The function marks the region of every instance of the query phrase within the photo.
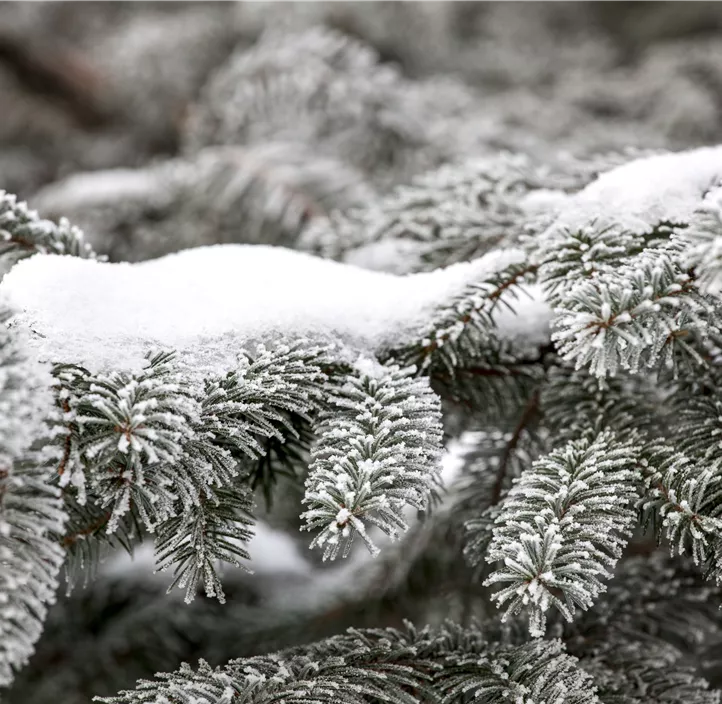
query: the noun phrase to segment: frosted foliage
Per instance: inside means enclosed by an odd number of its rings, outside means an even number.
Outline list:
[[[58,224],[42,219],[23,202],[18,202],[15,196],[0,189],[0,280],[16,262],[37,252],[46,253],[65,254],[77,256],[92,256],[91,250],[83,241],[83,233],[77,228],[72,226],[65,218],[61,218]]]
[[[599,376],[670,363],[676,350],[687,345],[685,339],[692,332],[703,338],[719,330],[718,307],[715,300],[702,291],[689,267],[694,254],[687,231],[698,232],[699,210],[709,189],[719,182],[722,171],[722,148],[715,147],[639,159],[606,173],[569,200],[568,204],[542,237],[540,277],[555,308],[553,337],[563,357]]]
[[[305,232],[302,242],[305,247],[335,257],[346,255],[358,260],[379,249],[379,243],[388,240],[406,242],[405,257],[391,256],[378,268],[410,270],[435,269],[439,261],[445,264],[478,256],[499,243],[511,243],[526,231],[526,220],[520,203],[532,186],[533,169],[529,159],[519,155],[504,155],[498,158],[480,159],[441,168],[435,172],[417,177],[412,186],[402,186],[379,202],[344,213],[334,213],[329,219],[316,222]]]
[[[58,491],[46,482],[54,471],[55,459],[49,449],[42,452],[30,447],[32,443],[50,433],[43,421],[50,416],[52,398],[49,392],[50,379],[47,371],[29,358],[21,332],[8,330],[5,321],[8,311],[0,309],[0,566],[0,686],[9,684],[13,678],[13,671],[26,664],[41,633],[48,604],[53,603],[63,552],[51,534],[62,531],[64,516]]]
[[[441,441],[440,404],[425,380],[411,377],[412,370],[389,366],[382,375],[374,368],[370,374],[361,369],[357,376],[350,376],[332,402],[333,410],[321,416],[316,429],[318,439],[312,453],[304,501],[309,507],[304,516],[306,530],[321,529],[311,545],[324,547],[324,558],[335,558],[340,550],[345,557],[357,532],[374,556],[379,551],[369,534],[368,526],[375,526],[394,539],[407,528],[401,511],[407,505],[424,511],[438,481]]]
[[[673,247],[668,247],[667,251],[643,252],[628,263],[616,267],[613,273],[600,274],[571,288],[565,295],[564,307],[559,307],[552,337],[565,357],[576,362],[577,368],[585,366],[598,375],[615,374],[620,367],[635,372],[642,367],[668,361],[675,340],[686,335],[690,328],[706,334],[709,320],[716,327],[716,306],[697,291],[690,275],[681,269]]]
[[[417,631],[407,625],[406,629],[351,630],[346,634],[271,655],[235,660],[220,668],[212,668],[202,661],[197,671],[185,665],[178,671],[162,675],[155,681],[141,681],[137,690],[102,700],[110,704],[164,704],[177,701],[205,704],[244,704],[278,701],[338,702],[342,704],[363,704],[373,701],[414,704],[420,701],[452,702],[465,695],[482,702],[508,701],[523,704],[599,704],[591,679],[564,650],[560,641],[535,642],[515,646],[486,642],[480,632],[472,627],[466,631],[447,623],[443,628]]]
[[[302,340],[290,345],[279,345],[271,349],[257,348],[253,358],[241,357],[237,370],[218,379],[206,381],[199,419],[193,425],[193,434],[184,438],[183,457],[171,470],[171,485],[178,487],[187,475],[189,486],[181,496],[182,512],[177,511],[159,526],[156,548],[159,569],[174,569],[175,576],[170,588],[177,585],[186,590],[186,601],[192,601],[199,582],[205,586],[206,595],[225,599],[217,566],[222,561],[242,568],[249,555],[245,546],[252,534],[250,512],[253,504],[252,495],[247,486],[235,478],[248,470],[243,461],[256,460],[268,453],[264,442],[271,439],[281,443],[298,440],[298,433],[289,421],[290,414],[306,418],[321,405],[324,378],[322,367],[330,363],[326,351]]]
[[[438,308],[417,334],[421,341],[394,350],[392,354],[395,359],[405,364],[416,364],[423,371],[433,368],[443,368],[451,376],[465,361],[485,353],[494,354],[512,353],[518,358],[535,355],[539,347],[549,341],[550,309],[538,287],[533,284],[536,266],[522,249],[500,250],[493,252],[497,266],[486,274],[471,282],[461,291]]]
[[[67,418],[77,426],[79,460],[94,492],[101,497],[100,505],[110,511],[107,526],[109,534],[116,530],[120,519],[130,510],[131,504],[137,509],[147,526],[152,529],[158,521],[169,517],[178,496],[172,476],[162,470],[163,466],[172,465],[180,459],[183,444],[193,438],[193,425],[199,423],[200,405],[191,395],[185,383],[168,362],[168,355],[157,354],[150,357],[146,370],[135,373],[114,372],[93,377],[78,372],[81,377],[74,382],[76,398],[69,400]],[[61,477],[61,485],[71,483],[85,487],[86,478],[78,478],[69,466]]]
[[[330,29],[316,28],[300,33],[266,32],[253,47],[236,52],[209,81],[198,104],[190,116],[185,141],[188,151],[195,151],[204,146],[224,144],[246,145],[277,140],[313,145],[319,153],[335,157],[367,174],[375,182],[383,184],[407,181],[410,175],[434,166],[453,155],[461,153],[474,142],[474,130],[469,129],[468,113],[475,107],[475,100],[467,88],[450,80],[410,83],[390,64],[379,63],[376,53],[365,45]]]
[[[550,167],[521,154],[503,153],[492,157],[467,159],[415,177],[411,185],[398,186],[389,196],[313,222],[304,232],[301,243],[307,249],[347,261],[362,262],[370,268],[399,272],[429,270],[458,261],[475,258],[496,247],[516,246],[522,238],[544,229],[569,204],[569,192],[576,191],[591,181],[598,172],[614,165],[625,157],[611,157],[579,163],[560,158]]]
[[[508,253],[493,253],[472,263],[462,263],[440,270],[405,277],[370,271],[279,248],[265,246],[222,245],[188,250],[141,264],[112,264],[69,257],[35,256],[17,265],[0,286],[17,308],[16,324],[33,329],[32,342],[42,357],[55,362],[82,364],[92,370],[136,370],[144,367],[148,348],[175,349],[181,361],[195,374],[221,373],[233,368],[238,351],[253,341],[305,336],[326,342],[339,342],[367,354],[407,341],[411,343],[439,303],[461,293],[467,283],[487,276],[508,260]],[[508,310],[500,310],[497,322],[500,337],[518,333],[518,323]]]
[[[671,552],[681,554],[690,553],[696,564],[705,566],[710,576],[722,583],[722,546],[720,539],[722,532],[719,498],[722,487],[718,461],[696,461],[658,441],[647,450],[645,482],[647,488],[644,504],[646,510],[657,515],[660,519],[662,532],[668,540]]]
[[[639,481],[638,457],[631,443],[620,443],[612,433],[602,433],[592,442],[585,440],[575,441],[539,460],[518,479],[498,513],[487,560],[500,563],[487,581],[488,585],[504,585],[494,596],[500,605],[507,604],[506,616],[527,608],[530,616],[530,632],[536,636],[544,635],[547,611],[554,606],[570,621],[577,607],[588,609],[605,588],[603,581],[611,576],[611,570],[621,555],[634,520],[633,506]]]
[[[324,378],[320,367],[329,363],[326,350],[301,339],[289,345],[256,348],[251,356],[241,355],[230,372],[194,384],[171,354],[149,354],[145,368],[136,372],[91,373],[81,367],[63,366],[56,368],[65,423],[73,430],[60,463],[60,485],[70,489],[84,511],[96,510],[98,517],[86,518],[67,541],[69,546],[98,531],[124,536],[131,518],[156,535],[156,554],[159,568],[176,571],[172,585],[185,588],[187,601],[193,600],[198,583],[205,585],[207,595],[224,599],[217,567],[219,561],[241,566],[240,558],[249,559],[244,545],[250,537],[251,491],[239,477],[248,471],[247,463],[267,454],[266,441],[298,440],[298,434],[289,419],[291,413],[303,418],[320,404]]]
[[[373,193],[360,173],[336,159],[321,156],[302,144],[271,142],[256,145],[208,147],[195,154],[154,164],[142,169],[119,169],[74,174],[41,190],[33,199],[37,207],[50,216],[64,215],[83,225],[95,248],[114,260],[133,261],[148,259],[193,246],[235,242],[291,245],[308,220],[338,208],[344,208],[371,198]]]
[[[706,194],[697,212],[690,222],[690,226],[684,232],[685,241],[690,244],[687,254],[686,264],[694,268],[704,285],[717,293],[721,291],[722,277],[722,188],[716,186]]]

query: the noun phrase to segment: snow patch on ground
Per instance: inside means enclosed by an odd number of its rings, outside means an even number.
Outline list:
[[[324,342],[341,342],[358,353],[367,354],[415,340],[437,306],[457,294],[468,284],[524,257],[516,250],[497,251],[477,260],[426,273],[400,276],[360,268],[277,247],[254,245],[219,245],[186,250],[155,260],[135,264],[106,262],[39,254],[17,264],[5,278],[0,287],[17,313],[12,323],[27,328],[40,357],[48,361],[83,364],[92,371],[141,368],[149,349],[175,349],[184,363],[199,374],[222,373],[234,367],[238,354],[255,342],[304,337]],[[536,297],[528,301],[522,299],[518,316],[500,309],[498,322],[501,335],[529,337],[531,324],[537,335],[548,336],[549,309]]]

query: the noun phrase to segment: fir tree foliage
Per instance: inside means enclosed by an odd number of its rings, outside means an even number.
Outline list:
[[[464,88],[448,91],[449,106],[437,104],[438,83],[431,81],[426,91],[406,81],[395,66],[380,63],[376,52],[366,45],[330,29],[314,28],[303,32],[267,31],[251,49],[238,51],[212,76],[190,118],[184,141],[187,151],[196,151],[204,146],[228,144],[248,145],[271,140],[315,144],[321,154],[338,158],[381,184],[393,183],[436,164],[460,147],[442,128],[453,122],[455,109],[472,101]]]
[[[497,267],[477,282],[470,284],[450,300],[441,302],[426,328],[420,332],[420,342],[409,345],[406,349],[394,350],[390,354],[401,363],[414,364],[423,372],[430,367],[440,368],[445,374],[454,375],[459,368],[463,369],[465,361],[485,357],[492,359],[505,351],[504,343],[495,332],[495,313],[499,307],[506,306],[512,309],[512,301],[521,295],[519,289],[533,278],[537,266],[527,260],[524,252],[519,249],[502,253]]]
[[[201,704],[284,701],[339,702],[346,704],[360,704],[370,701],[383,701],[404,704],[418,702],[449,704],[471,697],[476,701],[487,703],[506,701],[542,702],[551,701],[598,704],[591,678],[578,667],[575,659],[567,655],[559,641],[538,641],[518,646],[510,646],[486,641],[478,629],[463,630],[450,624],[437,629],[416,630],[409,626],[404,630],[350,630],[348,634],[273,655],[239,660],[215,669],[203,662],[196,672],[188,666],[157,681],[143,681],[137,690],[125,692],[116,697],[100,700],[112,704],[175,701]]]
[[[274,494],[279,470],[305,476],[302,522],[325,559],[349,555],[357,533],[373,556],[386,539],[396,540],[437,497],[443,440],[469,430],[473,448],[461,462],[463,492],[445,497],[440,522],[414,532],[413,563],[450,564],[429,553],[439,545],[425,537],[466,527],[466,555],[479,577],[455,594],[464,623],[483,617],[483,625],[358,631],[219,666],[183,667],[107,702],[397,702],[629,703],[710,704],[720,698],[685,660],[684,648],[699,656],[717,634],[702,600],[718,600],[722,568],[722,528],[717,269],[719,170],[706,164],[710,153],[659,157],[693,165],[693,173],[664,171],[651,202],[628,207],[624,170],[593,180],[611,161],[543,169],[526,157],[513,155],[443,168],[377,203],[315,223],[302,238],[303,246],[347,262],[368,263],[372,252],[413,252],[407,263],[377,267],[418,272],[469,259],[476,278],[448,290],[412,337],[356,358],[358,350],[285,335],[258,346],[246,339],[233,368],[203,376],[171,351],[149,351],[143,368],[94,370],[58,363],[43,383],[27,365],[12,327],[0,329],[0,683],[6,684],[31,653],[62,562],[96,561],[99,543],[128,548],[153,539],[156,564],[191,601],[200,589],[224,602],[221,567],[251,568],[255,488]],[[254,237],[287,230],[293,242],[312,214],[304,195],[291,188],[254,190],[283,149],[263,160],[264,144],[313,143],[327,163],[352,165],[338,187],[355,191],[358,172],[377,184],[393,181],[413,163],[431,164],[448,155],[413,112],[415,98],[402,76],[355,42],[324,29],[284,41],[268,34],[249,52],[237,55],[210,81],[191,121],[178,193],[204,185],[198,202],[227,201],[229,221],[257,201],[260,216],[248,226]],[[1,263],[37,253],[89,256],[75,227],[43,221],[8,195],[0,197]],[[411,578],[403,544],[381,566],[335,574],[365,583]],[[641,538],[630,547],[652,554],[636,560],[622,554],[639,523],[672,549],[668,562]],[[295,625],[320,621],[354,601],[347,592],[298,616]],[[626,197],[594,198],[617,174]],[[441,598],[419,616],[437,622],[445,604]],[[233,160],[256,155],[251,176]],[[497,620],[488,607],[488,592],[503,611]],[[317,569],[304,562],[312,590]],[[639,160],[649,178],[657,162]],[[702,586],[694,568],[713,580]],[[461,556],[461,540],[448,541]]]
[[[566,196],[579,190],[601,172],[629,159],[633,155],[613,154],[578,161],[559,158],[551,164],[538,161],[527,155],[505,152],[498,155],[456,161],[429,172],[415,176],[410,185],[402,184],[390,194],[311,222],[301,238],[301,246],[324,256],[361,263],[372,268],[391,269],[400,273],[430,270],[456,262],[474,259],[495,248],[513,247],[549,226]]]
[[[371,552],[377,554],[378,550],[366,527],[367,523],[378,528],[393,539],[408,528],[401,511],[406,505],[425,511],[437,481],[441,428],[439,403],[426,380],[413,378],[414,367],[382,366],[367,359],[359,359],[357,374],[349,375],[331,402],[331,408],[320,416],[315,430],[318,440],[312,451],[304,501],[309,507],[304,516],[307,530],[322,528],[311,544],[324,547],[324,558],[335,558],[339,552],[348,556],[354,535],[358,533]]]
[[[0,190],[0,258],[4,264],[0,274],[4,275],[14,263],[37,252],[87,257],[94,256],[92,250],[83,240],[83,234],[81,230],[71,225],[67,219],[61,218],[58,224],[41,218],[22,201],[18,201],[16,196]]]
[[[64,555],[54,536],[62,530],[66,518],[59,492],[51,483],[57,464],[57,457],[47,440],[52,438],[52,429],[43,422],[51,415],[51,397],[49,393],[49,374],[31,359],[21,333],[7,327],[8,310],[3,307],[0,311],[0,685],[5,686],[11,682],[15,671],[26,664],[42,631],[48,605],[53,602]]]
[[[711,286],[717,291],[719,284],[719,273],[722,268],[720,234],[722,230],[722,188],[716,187],[708,191],[698,209],[684,233],[685,239],[688,243],[686,264],[693,269],[705,287]]]
[[[635,514],[633,509],[639,475],[636,452],[631,444],[619,442],[612,433],[603,433],[592,441],[585,439],[570,443],[537,461],[521,477],[510,491],[498,515],[487,559],[501,563],[488,579],[487,584],[504,586],[494,597],[501,604],[508,604],[506,613],[515,613],[524,607],[530,610],[530,632],[536,636],[544,635],[547,611],[552,607],[559,609],[566,618],[571,620],[576,608],[588,609],[604,587],[603,580],[609,579],[633,526]]]
[[[147,368],[131,373],[92,374],[83,368],[61,366],[54,371],[61,384],[58,396],[65,409],[64,421],[70,429],[59,483],[70,492],[67,497],[71,517],[81,526],[63,540],[72,551],[83,550],[88,537],[104,531],[130,547],[136,523],[157,536],[158,562],[160,569],[175,569],[175,583],[186,589],[186,598],[192,600],[198,582],[205,584],[206,593],[224,599],[216,567],[219,560],[237,565],[248,556],[243,544],[253,535],[248,529],[253,502],[249,480],[253,475],[253,463],[260,461],[266,450],[264,441],[273,438],[283,441],[298,436],[290,414],[303,416],[319,407],[328,350],[299,341],[292,344],[258,348],[253,356],[241,355],[236,371],[190,386],[177,360],[169,353],[149,353]]]

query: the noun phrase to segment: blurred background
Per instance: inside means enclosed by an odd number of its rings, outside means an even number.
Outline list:
[[[475,156],[521,151],[542,162],[565,154],[578,159],[632,149],[677,149],[722,141],[722,3],[581,3],[428,3],[4,2],[0,4],[0,187],[25,199],[45,217],[66,216],[85,229],[91,245],[114,261],[140,261],[188,247],[219,242],[259,242],[308,249],[308,224],[332,212],[367,203],[429,169]],[[10,704],[78,704],[133,684],[136,679],[203,657],[213,664],[314,639],[354,626],[397,625],[406,617],[419,623],[464,617],[468,579],[454,527],[442,520],[415,526],[402,547],[388,550],[372,566],[361,552],[341,564],[323,565],[307,549],[308,535],[299,533],[301,458],[290,457],[284,467],[258,482],[260,523],[250,549],[256,574],[228,573],[225,606],[199,596],[190,606],[166,592],[167,577],[153,574],[153,552],[140,546],[133,560],[109,549],[53,609],[35,657],[3,699]],[[453,476],[454,452],[445,471]]]

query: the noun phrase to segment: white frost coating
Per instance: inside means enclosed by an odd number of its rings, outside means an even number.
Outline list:
[[[591,220],[603,218],[606,212],[613,216],[615,222],[632,229],[648,230],[650,225],[661,221],[688,222],[707,191],[722,180],[722,146],[702,148],[678,153],[658,155],[633,161],[604,173],[575,196],[569,199],[569,207],[564,210],[556,226],[572,226],[586,224]]]
[[[437,305],[458,293],[468,284],[522,257],[522,253],[511,250],[490,254],[474,262],[457,264],[442,270],[406,276],[371,271],[280,248],[256,245],[220,245],[187,250],[148,262],[112,264],[77,258],[38,254],[15,265],[0,286],[17,312],[13,324],[28,328],[41,358],[54,362],[81,363],[93,371],[109,369],[136,369],[142,367],[149,348],[177,349],[184,362],[199,373],[224,372],[233,366],[240,351],[252,341],[303,336],[344,343],[352,349],[366,354],[415,339]],[[529,323],[545,335],[549,316],[546,305],[522,299],[520,317],[499,308],[500,335],[529,335]]]

